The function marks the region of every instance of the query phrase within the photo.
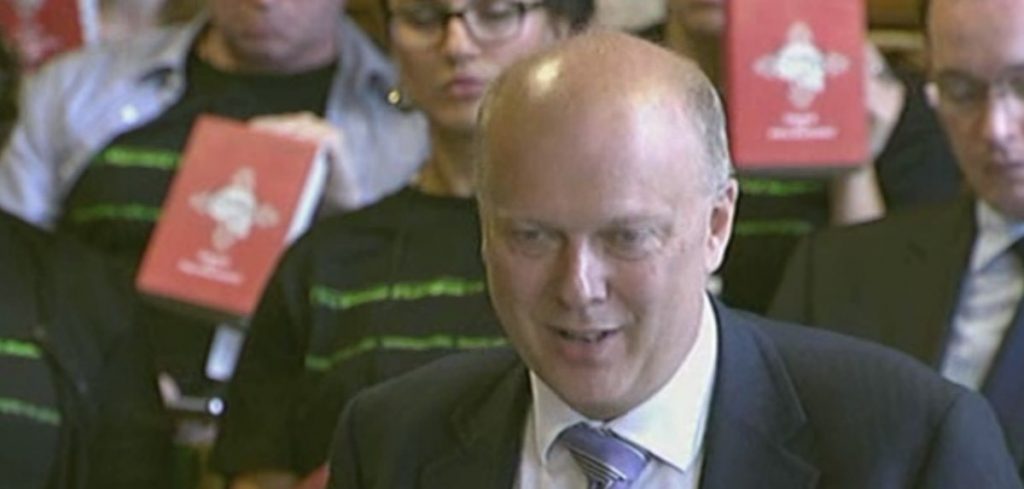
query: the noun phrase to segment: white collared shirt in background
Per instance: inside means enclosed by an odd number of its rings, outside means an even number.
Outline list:
[[[1024,295],[1024,274],[1020,263],[1010,248],[1015,241],[1024,236],[1024,222],[1014,222],[980,200],[976,206],[977,232],[966,275],[963,281],[959,298],[940,371],[948,379],[973,389],[980,389],[993,363],[1003,338],[1012,320],[1017,305]]]
[[[571,408],[531,371],[532,403],[526,419],[520,466],[515,487],[519,489],[559,489],[587,487],[586,478],[569,451],[556,440],[564,429],[582,421],[597,427],[609,428],[619,436],[650,452],[653,458],[630,489],[677,488],[696,489],[699,483],[704,451],[704,437],[710,404],[718,352],[718,325],[709,299],[705,297],[697,337],[691,351],[667,383],[649,399],[624,415],[606,423],[589,420]]]

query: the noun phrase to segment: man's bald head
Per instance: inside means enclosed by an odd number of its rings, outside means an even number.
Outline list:
[[[930,80],[928,93],[948,137],[966,182],[974,195],[1003,214],[1024,219],[1024,94],[1020,88],[1024,85],[1024,0],[935,0],[929,4],[927,19],[928,34],[927,55]]]
[[[708,278],[720,265],[731,234],[737,187],[729,177],[723,118],[715,91],[696,66],[644,41],[613,33],[596,33],[577,38],[511,69],[493,90],[482,118],[482,159],[477,190],[489,293],[502,326],[528,366],[570,406],[592,419],[613,419],[647,400],[678,370],[694,342],[703,312]]]
[[[550,50],[526,59],[507,70],[493,85],[481,111],[481,146],[486,149],[497,126],[531,129],[542,123],[546,127],[587,129],[593,126],[620,124],[642,126],[649,135],[676,139],[690,136],[700,150],[700,154],[680,154],[680,162],[699,158],[704,165],[708,188],[713,191],[723,188],[729,180],[731,166],[722,107],[716,91],[696,64],[658,46],[628,35],[609,31],[601,31],[578,36]],[[478,176],[482,178],[487,172],[487,151],[483,151]],[[499,137],[507,137],[506,131],[501,129]],[[483,186],[478,186],[479,192],[487,192]],[[600,134],[600,126],[593,131]]]

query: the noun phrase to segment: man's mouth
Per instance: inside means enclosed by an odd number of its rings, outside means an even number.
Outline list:
[[[564,339],[589,343],[597,343],[619,332],[619,330],[615,329],[611,330],[595,331],[590,331],[582,332],[565,330],[556,328],[555,331],[558,335]]]

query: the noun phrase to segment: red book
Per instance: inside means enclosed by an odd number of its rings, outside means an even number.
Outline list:
[[[865,17],[863,0],[773,0],[727,2],[726,62],[729,129],[734,160],[740,169],[803,169],[858,165],[868,159],[867,117],[864,100],[864,67]]]
[[[54,55],[76,48],[97,38],[99,24],[96,0],[0,0],[0,25],[6,38],[11,44],[18,55],[24,70],[30,71],[38,67]]]
[[[149,243],[136,280],[137,287],[144,293],[177,303],[220,319],[247,317],[254,311],[269,277],[286,246],[308,226],[322,191],[326,168],[320,150],[316,144],[251,128],[245,123],[204,115],[197,120],[183,153],[181,164],[162,209],[162,214]]]

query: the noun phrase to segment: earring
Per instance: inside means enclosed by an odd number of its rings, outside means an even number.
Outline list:
[[[393,87],[388,92],[386,98],[388,103],[394,107],[404,112],[412,111],[414,107],[410,99],[403,93],[401,89],[397,87]]]

